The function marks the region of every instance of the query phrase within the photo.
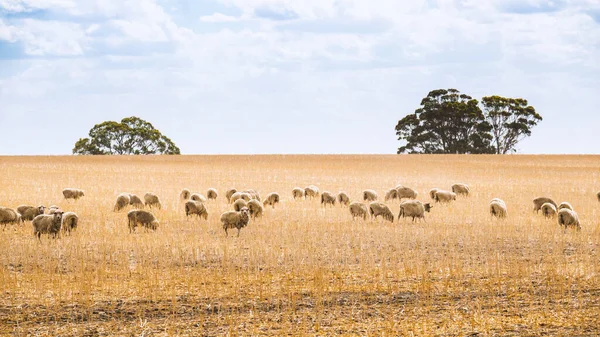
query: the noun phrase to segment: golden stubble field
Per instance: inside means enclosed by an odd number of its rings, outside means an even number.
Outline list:
[[[600,156],[343,156],[276,156],[0,157],[0,206],[16,208],[19,204],[56,204],[66,211],[76,211],[81,221],[75,234],[55,241],[43,235],[41,243],[34,239],[30,221],[21,226],[8,226],[0,237],[0,335],[67,336],[332,335],[423,336],[520,336],[563,335],[596,336],[600,334],[600,225],[600,204],[594,195],[600,188]],[[292,201],[291,188],[315,184],[323,191],[346,191],[356,201],[367,187],[376,190],[382,198],[386,190],[400,183],[418,190],[420,200],[428,200],[427,191],[434,187],[449,189],[457,181],[471,186],[471,196],[445,206],[436,205],[423,223],[352,220],[347,208],[322,208],[317,200]],[[257,189],[263,196],[276,190],[283,200],[275,209],[267,208],[264,218],[243,229],[240,237],[225,237],[219,221],[220,214],[229,208],[223,194],[229,187]],[[165,208],[154,212],[161,224],[156,232],[128,234],[126,211],[112,212],[115,197],[122,191],[142,195],[150,190],[160,197]],[[548,195],[558,202],[569,201],[579,214],[583,231],[562,231],[555,220],[546,220],[532,212],[532,198]],[[217,201],[208,202],[209,220],[186,219],[178,194],[184,187],[204,194],[210,186],[220,191]],[[504,222],[489,218],[488,202],[496,196],[505,200],[510,214]],[[83,188],[86,196],[78,201],[64,201],[61,192],[66,187]],[[399,202],[389,204],[397,217]]]

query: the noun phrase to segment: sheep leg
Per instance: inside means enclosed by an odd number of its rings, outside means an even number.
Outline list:
[[[237,230],[237,237],[239,237],[241,228],[238,227]]]

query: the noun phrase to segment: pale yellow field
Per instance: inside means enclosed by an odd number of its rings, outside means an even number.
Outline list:
[[[0,157],[0,206],[16,208],[19,204],[56,204],[66,211],[75,211],[81,219],[75,235],[54,240],[43,235],[41,244],[33,237],[31,223],[7,227],[0,237],[0,335],[70,336],[327,335],[483,336],[600,335],[600,205],[595,195],[600,188],[600,156],[215,156],[129,157]],[[421,200],[428,200],[427,191],[434,187],[449,189],[455,181],[470,184],[472,195],[447,206],[435,205],[424,223],[352,220],[347,208],[322,208],[317,200],[292,201],[291,188],[315,184],[323,191],[347,191],[353,200],[359,199],[362,189],[375,189],[382,199],[386,190],[399,184],[415,188]],[[275,209],[267,208],[264,218],[243,229],[240,237],[225,237],[218,218],[228,207],[223,194],[229,187],[257,189],[263,196],[277,190],[284,200]],[[123,191],[142,195],[149,190],[159,195],[165,208],[154,213],[162,224],[156,232],[128,234],[126,210],[115,214],[112,209],[116,196]],[[583,230],[564,233],[555,220],[546,220],[532,212],[532,199],[541,195],[571,203],[580,216]],[[178,194],[183,187],[205,194],[208,187],[216,187],[221,194],[216,201],[208,202],[209,220],[186,219]],[[510,214],[506,222],[489,218],[488,202],[496,196],[505,200]],[[86,196],[77,202],[63,200],[61,192],[64,187],[84,188]],[[398,201],[389,204],[397,217]]]

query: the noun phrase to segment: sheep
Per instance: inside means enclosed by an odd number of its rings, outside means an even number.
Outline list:
[[[22,221],[21,219],[21,215],[16,211],[10,208],[0,207],[0,224],[3,224],[5,228],[7,224],[17,224]]]
[[[542,214],[547,218],[550,218],[556,216],[557,212],[557,208],[553,205],[550,203],[544,203],[541,207]]]
[[[144,203],[142,201],[137,195],[133,194],[129,194],[130,199],[129,204],[135,208],[142,208],[144,207]]]
[[[451,201],[456,200],[456,194],[453,192],[448,191],[444,190],[437,190],[435,194],[435,201],[439,203],[450,203]]]
[[[490,215],[493,216],[500,218],[506,218],[507,214],[507,209],[506,205],[504,201],[498,198],[495,198],[491,200],[489,205],[490,209]]]
[[[203,203],[207,201],[207,198],[203,195],[199,193],[194,193],[190,195],[190,200],[201,202],[203,202]]]
[[[36,207],[27,205],[22,205],[17,207],[17,211],[21,216],[21,220],[22,222],[27,221],[32,221],[37,215],[44,214],[45,210],[45,206],[41,205]]]
[[[183,201],[187,201],[190,197],[191,193],[189,189],[185,188],[181,191],[180,195],[180,199]]]
[[[416,199],[418,194],[416,191],[408,187],[400,186],[397,190],[397,197],[401,202],[403,198],[411,199]]]
[[[581,228],[577,213],[575,211],[565,208],[563,208],[558,211],[558,224],[562,226],[564,226],[565,233],[568,226],[572,226],[576,227],[579,232]]]
[[[54,214],[58,212],[63,212],[63,210],[62,210],[56,206],[54,206],[49,208],[48,214]]]
[[[207,191],[207,198],[211,200],[216,200],[218,196],[218,193],[216,189],[214,188],[209,188]]]
[[[207,210],[203,203],[198,201],[190,200],[188,200],[185,204],[185,210],[186,216],[197,215],[199,219],[201,217],[202,217],[206,220],[207,220],[208,214]]]
[[[248,201],[253,198],[252,197],[249,193],[243,192],[236,192],[229,198],[230,203],[234,203],[236,200],[241,199],[245,199],[243,200]]]
[[[264,206],[271,205],[273,209],[274,208],[276,204],[280,202],[280,197],[278,193],[274,192],[269,194],[268,194],[263,203]]]
[[[159,225],[158,221],[153,214],[147,211],[141,210],[132,210],[127,213],[129,232],[131,233],[135,232],[135,230],[138,224],[144,226],[146,230],[151,229],[155,231]]]
[[[263,205],[258,200],[254,199],[253,199],[248,202],[247,206],[249,210],[250,216],[254,219],[258,217],[262,217],[264,210]]]
[[[250,195],[250,199],[257,199],[258,201],[262,201],[261,200],[260,194],[255,190],[253,189],[249,189],[241,192],[246,193]]]
[[[382,219],[388,220],[393,223],[394,219],[393,213],[391,211],[388,206],[382,203],[378,202],[371,202],[369,205],[369,210],[371,217],[376,219],[380,214],[384,218]]]
[[[337,200],[341,206],[348,206],[350,203],[350,199],[347,193],[343,191],[340,191],[337,196]]]
[[[398,193],[397,189],[393,188],[394,189],[390,189],[385,195],[385,201],[393,200],[398,198]]]
[[[128,193],[122,193],[117,196],[117,198],[113,209],[116,213],[117,212],[131,204],[131,195]]]
[[[247,207],[248,201],[247,201],[243,199],[237,199],[233,204],[233,209],[236,211],[240,211],[243,207]],[[255,200],[257,199],[253,199],[251,200]]]
[[[565,208],[572,210],[573,210],[573,208],[571,204],[567,202],[561,202],[558,207],[557,209],[559,210]]]
[[[324,191],[321,195],[321,202],[322,206],[326,206],[328,205],[335,206],[336,198],[336,196],[331,193],[327,191]]]
[[[423,203],[417,200],[405,200],[400,205],[400,209],[398,217],[398,222],[400,219],[400,217],[412,217],[412,221],[414,222],[416,218],[425,220],[425,212],[429,212],[432,207],[431,203]]]
[[[239,238],[240,231],[243,227],[247,226],[250,220],[249,214],[249,210],[246,206],[239,211],[240,212],[232,211],[226,212],[222,214],[220,220],[223,225],[223,229],[225,230],[226,236],[228,236],[228,229],[237,228],[238,232],[236,233]]]
[[[368,189],[363,191],[363,200],[366,201],[376,201],[378,198],[378,194],[373,190]]]
[[[149,206],[150,208],[154,207],[158,207],[158,209],[162,209],[160,208],[162,207],[159,199],[158,196],[152,193],[149,192],[144,195],[144,202],[145,206]]]
[[[238,191],[234,188],[230,188],[232,189],[227,190],[225,196],[229,204],[230,202],[231,204],[231,200],[230,200],[232,195]]]
[[[84,196],[84,191],[79,189],[71,188],[67,188],[62,191],[62,192],[65,199],[72,199],[76,200]]]
[[[597,191],[596,197],[597,195],[597,199],[600,203],[600,191],[598,193]]]
[[[435,200],[435,194],[441,189],[437,188],[434,188],[429,191],[429,195],[432,200]]]
[[[465,184],[461,183],[457,183],[453,185],[452,185],[451,189],[455,194],[460,195],[468,196],[470,191],[469,186]]]
[[[367,207],[364,203],[356,202],[352,202],[349,206],[349,210],[353,218],[353,220],[357,217],[362,217],[365,221],[368,213]]]
[[[33,233],[41,242],[41,234],[51,234],[55,238],[59,237],[62,224],[62,219],[63,213],[59,211],[55,213],[50,215],[42,214],[35,217],[32,222],[33,228]]]
[[[305,196],[305,190],[301,188],[297,187],[295,187],[292,191],[292,195],[294,199],[304,198]]]
[[[310,198],[312,199],[319,196],[319,190],[316,186],[312,185],[308,185],[304,190],[305,190],[305,198],[311,197]]]
[[[544,203],[548,203],[552,204],[555,208],[557,208],[557,204],[551,199],[546,197],[538,197],[533,200],[534,207],[533,209],[537,214],[541,207]]]
[[[72,231],[76,229],[78,225],[78,217],[76,213],[72,212],[66,212],[62,214],[61,226],[64,232],[65,232],[70,235],[71,231]]]

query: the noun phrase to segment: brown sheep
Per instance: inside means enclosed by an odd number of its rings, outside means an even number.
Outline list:
[[[387,205],[384,204],[379,202],[373,202],[369,204],[369,211],[372,218],[376,219],[377,217],[381,215],[384,219],[393,222],[394,218],[393,214]]]
[[[162,207],[159,199],[158,196],[152,193],[149,192],[144,195],[144,204],[145,206],[149,206],[150,208],[155,207],[157,207],[159,210]]]
[[[329,205],[334,206],[336,201],[336,196],[335,196],[331,193],[327,191],[324,191],[321,195],[321,202],[322,206],[326,206]]]
[[[349,210],[353,218],[353,220],[358,217],[362,217],[365,221],[366,220],[368,212],[367,207],[364,203],[356,202],[352,202],[349,206]]]
[[[17,206],[17,211],[21,216],[21,220],[22,222],[27,221],[32,221],[37,215],[44,214],[45,210],[45,206],[41,205],[36,207],[27,205],[22,205],[18,207]]]
[[[551,199],[546,197],[538,197],[533,200],[534,207],[533,210],[537,213],[541,208],[541,207],[544,203],[548,203],[552,204],[555,208],[557,208],[557,204]]]
[[[337,196],[337,200],[341,206],[348,206],[350,203],[350,199],[347,193],[342,191],[340,191]]]
[[[130,233],[133,233],[138,225],[142,225],[146,230],[151,229],[155,231],[159,225],[158,221],[153,214],[147,211],[141,210],[132,210],[127,213],[128,221],[128,225]]]
[[[202,217],[206,220],[207,220],[208,214],[207,210],[203,203],[198,201],[190,200],[188,200],[185,204],[185,209],[186,217],[188,217],[192,215],[197,215],[199,218]]]

